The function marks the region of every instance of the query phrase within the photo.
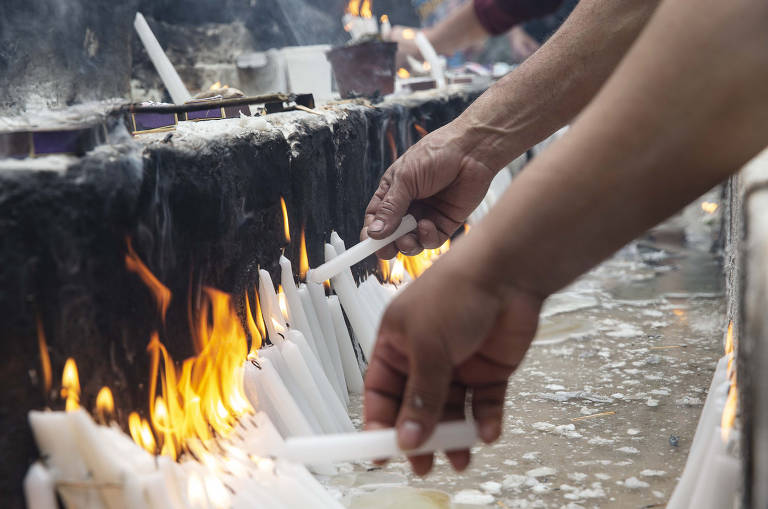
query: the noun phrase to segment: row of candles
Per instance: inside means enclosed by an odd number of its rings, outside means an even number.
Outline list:
[[[261,269],[259,291],[262,318],[271,343],[251,354],[241,369],[243,392],[252,408],[243,412],[230,433],[207,440],[189,439],[185,444],[186,453],[176,461],[171,457],[155,455],[144,449],[156,450],[153,434],[146,420],[137,425],[134,441],[114,423],[97,424],[85,410],[78,408],[79,387],[65,381],[68,412],[31,411],[28,418],[43,459],[31,465],[23,485],[29,509],[55,509],[57,491],[66,507],[120,509],[133,507],[215,509],[249,507],[305,507],[338,508],[342,505],[322,487],[310,473],[335,474],[331,460],[380,457],[383,452],[398,453],[394,431],[375,434],[355,433],[347,411],[350,393],[359,393],[363,390],[362,355],[371,355],[377,327],[387,303],[398,290],[394,285],[381,283],[375,276],[356,284],[349,267],[391,240],[367,241],[347,251],[342,239],[334,232],[325,248],[327,264],[316,269],[318,273],[333,273],[330,282],[335,294],[328,296],[311,269],[304,283],[296,285],[290,260],[280,257],[281,283],[285,300],[284,310],[269,273]],[[473,427],[459,423],[441,430],[433,447],[444,449],[456,442],[471,444],[477,438]],[[398,236],[416,226],[410,217],[393,236]],[[283,460],[281,451],[293,452],[294,459],[309,458],[309,462]],[[332,456],[322,437],[333,435]],[[135,443],[137,434],[145,448]]]

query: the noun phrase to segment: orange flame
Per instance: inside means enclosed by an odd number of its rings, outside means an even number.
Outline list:
[[[111,390],[106,385],[99,390],[96,399],[96,409],[99,420],[102,424],[106,424],[114,413],[114,399]]]
[[[467,234],[468,234],[471,228],[471,226],[469,224],[465,223],[463,227],[465,236]]]
[[[348,4],[347,3],[346,13],[355,16],[366,18],[372,17],[372,4],[371,0],[362,0],[362,4],[360,0],[350,0]]]
[[[416,34],[414,30],[410,28],[407,28],[403,29],[402,34],[403,39],[408,40],[412,40],[414,39]]]
[[[73,358],[68,358],[65,363],[65,364],[62,376],[62,383],[61,396],[66,399],[66,404],[65,408],[67,412],[75,411],[79,408],[80,390],[79,376],[76,364]]]
[[[391,271],[389,261],[379,259],[379,266],[383,282],[386,282],[390,280]]]
[[[396,259],[401,262],[405,271],[407,271],[411,277],[416,278],[422,275],[439,257],[450,249],[450,239],[447,239],[443,245],[435,249],[425,249],[420,254],[413,256],[406,256],[399,252]]]
[[[246,290],[245,297],[246,317],[248,329],[251,337],[251,347],[248,356],[249,358],[255,356],[257,351],[261,346],[264,335],[261,331],[252,313],[247,290]],[[257,315],[259,315],[259,322],[263,327],[263,317],[260,316],[261,315],[260,306],[258,300],[258,293],[256,293],[257,305]]]
[[[37,316],[36,324],[37,330],[38,344],[40,356],[41,366],[43,377],[43,383],[46,395],[47,396],[50,392],[52,381],[52,374],[50,358],[45,337],[44,329],[41,320],[39,316]]]
[[[171,291],[156,278],[156,277],[142,261],[132,247],[132,243],[130,237],[126,237],[126,241],[128,253],[126,255],[125,260],[126,268],[131,271],[137,274],[153,294],[158,305],[158,309],[164,322],[167,311],[171,298]]]
[[[285,201],[283,197],[281,197],[280,200],[283,218],[284,230],[285,239],[288,244],[291,241],[289,224],[287,209]]]
[[[428,131],[418,123],[414,123],[414,128],[419,134],[422,138],[428,134]]]
[[[388,145],[391,153],[392,161],[395,161],[398,157],[398,153],[395,140],[392,131],[388,128],[386,135]]]
[[[388,15],[387,14],[383,14],[380,18],[380,22],[383,23],[388,23],[389,21]]]
[[[738,389],[736,384],[732,383],[730,387],[727,399],[723,411],[721,421],[721,437],[724,442],[727,442],[734,424],[738,409]]]
[[[727,329],[726,339],[725,346],[725,354],[727,355],[733,353],[734,349],[733,322],[734,321],[729,321]]]
[[[307,252],[305,234],[304,228],[302,228],[300,242],[300,255],[299,270],[300,278],[302,281],[306,279],[306,275],[309,269],[308,257]]]
[[[288,309],[286,296],[283,289],[281,283],[278,287],[278,301],[281,312],[284,319],[288,322]],[[273,320],[274,322],[274,317]]]
[[[714,214],[718,208],[718,203],[705,201],[701,203],[701,209],[705,212],[709,214]]]
[[[402,79],[405,79],[410,78],[410,72],[406,69],[402,67],[397,70],[397,76]]]
[[[404,265],[400,257],[397,257],[393,263],[389,276],[388,281],[395,284],[399,284],[403,282],[406,273]]]

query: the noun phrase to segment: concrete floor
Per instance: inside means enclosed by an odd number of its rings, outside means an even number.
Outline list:
[[[549,301],[544,311],[540,331],[524,363],[511,380],[503,436],[495,445],[476,448],[470,468],[461,475],[454,473],[442,456],[431,474],[422,479],[412,475],[405,460],[395,460],[379,470],[368,464],[342,464],[339,475],[322,481],[354,508],[498,507],[503,508],[637,508],[664,507],[680,475],[717,359],[722,355],[722,339],[726,329],[720,270],[715,258],[707,252],[717,219],[699,213],[687,213],[635,242]],[[359,424],[360,400],[351,405],[353,416]]]

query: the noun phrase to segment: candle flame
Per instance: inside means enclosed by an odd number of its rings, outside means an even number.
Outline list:
[[[386,260],[379,260],[379,266],[381,274],[382,280],[384,282],[389,282],[391,273],[390,266],[390,262]]]
[[[406,273],[404,264],[403,263],[399,256],[393,263],[389,276],[389,281],[395,284],[399,284],[403,282]]]
[[[431,65],[428,61],[424,61],[422,64],[422,69],[425,71],[431,71]]]
[[[709,214],[711,214],[715,213],[718,208],[718,203],[705,201],[701,203],[701,209],[705,212]]]
[[[300,251],[299,274],[302,281],[306,279],[306,275],[309,269],[308,257],[306,243],[305,234],[305,230],[302,226],[300,242]]]
[[[225,84],[226,85],[222,85],[220,81],[217,81],[209,87],[209,91],[214,91],[222,89],[229,88],[229,86]]]
[[[79,408],[80,390],[79,376],[76,364],[73,358],[68,358],[65,363],[63,370],[61,396],[66,399],[66,404],[65,408],[67,412],[75,411]]]
[[[424,137],[428,134],[428,132],[424,127],[417,123],[414,123],[413,125],[418,134],[423,138]]]
[[[407,40],[411,40],[415,39],[415,32],[413,29],[409,28],[405,28],[404,30],[403,28],[402,35],[403,39]]]
[[[733,325],[733,321],[729,321],[727,329],[726,339],[725,344],[725,354],[727,355],[733,353],[734,349]]]
[[[113,395],[109,387],[105,386],[98,391],[96,399],[96,409],[99,420],[102,424],[106,424],[110,419],[114,413],[114,402]]]
[[[386,133],[386,137],[388,145],[390,150],[392,162],[393,161],[397,160],[398,156],[398,152],[394,136],[391,129],[388,129]]]
[[[450,249],[450,239],[447,239],[443,245],[435,249],[426,249],[417,255],[413,256],[406,256],[399,252],[396,259],[401,262],[405,270],[412,278],[416,278],[422,275],[436,260]],[[394,274],[393,281],[394,283]]]
[[[291,241],[289,224],[287,209],[285,201],[283,197],[281,197],[280,200],[283,218],[284,230],[285,239],[288,244]]]
[[[323,280],[323,285],[327,291],[330,291],[331,289],[331,285],[330,280],[325,280],[324,282]]]
[[[256,355],[256,351],[260,348],[263,340],[263,336],[253,316],[249,300],[248,293],[246,290],[245,297],[246,319],[248,328],[251,338],[251,345],[249,353],[249,359],[252,355]],[[256,293],[257,305],[257,312],[260,316],[260,311],[258,304],[258,293]],[[264,319],[260,317],[260,321]]]
[[[271,321],[274,328],[277,333],[280,333],[285,332],[285,328],[282,325],[275,317],[271,317]]]
[[[389,21],[388,15],[387,14],[383,14],[380,18],[380,22],[383,23],[388,23]]]
[[[464,233],[465,235],[468,234],[471,228],[471,226],[467,223],[465,223],[463,227]]]
[[[283,317],[286,321],[290,321],[289,316],[287,303],[286,296],[283,289],[281,283],[278,288],[278,301],[281,313],[282,313]]]
[[[738,391],[736,383],[732,382],[729,391],[725,406],[724,407],[721,420],[721,437],[723,442],[727,442],[734,424],[738,409]]]
[[[353,16],[357,16],[365,18],[372,18],[372,4],[371,0],[362,0],[362,4],[360,0],[350,0],[346,8],[346,13]]]
[[[45,334],[41,319],[37,316],[36,322],[38,345],[40,356],[41,367],[43,378],[43,385],[46,396],[50,393],[52,382],[52,373],[49,353],[46,341]]]
[[[406,69],[402,67],[397,70],[397,76],[402,79],[405,79],[410,78],[410,72]]]
[[[132,272],[136,273],[150,290],[157,302],[158,309],[164,324],[167,311],[171,298],[171,291],[164,285],[160,282],[139,257],[132,247],[132,243],[130,237],[126,237],[127,252],[125,259],[126,268]]]
[[[371,18],[372,16],[372,1],[370,0],[363,0],[359,13],[360,17],[367,18]]]

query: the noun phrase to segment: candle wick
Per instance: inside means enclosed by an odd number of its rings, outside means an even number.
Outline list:
[[[260,370],[263,369],[261,365],[260,365],[256,359],[251,359],[251,363]]]

